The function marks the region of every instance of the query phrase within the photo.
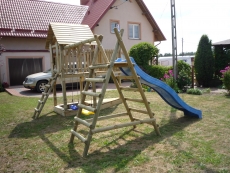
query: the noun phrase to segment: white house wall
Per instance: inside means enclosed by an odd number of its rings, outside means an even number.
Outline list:
[[[114,48],[116,41],[116,36],[110,32],[110,22],[111,20],[115,20],[119,21],[121,30],[122,29],[124,29],[123,40],[127,50],[129,50],[132,46],[141,42],[148,42],[154,44],[154,34],[152,31],[152,27],[145,16],[146,15],[142,15],[142,11],[138,5],[135,0],[128,1],[122,4],[121,3],[125,1],[123,1],[117,0],[113,5],[113,6],[117,6],[118,10],[114,8],[109,10],[100,21],[98,24],[100,26],[96,26],[93,31],[96,34],[100,34],[104,36],[102,44],[105,49],[114,49]],[[139,40],[130,40],[128,37],[128,22],[131,22],[140,23],[141,27],[141,39]]]
[[[1,41],[4,46],[6,50],[44,50],[45,52],[45,43],[46,39],[35,38],[31,38],[9,37],[3,37]]]

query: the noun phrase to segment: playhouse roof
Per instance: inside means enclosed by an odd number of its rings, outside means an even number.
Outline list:
[[[50,23],[47,37],[46,42],[46,47],[44,48],[48,49],[49,47],[49,45],[50,41],[53,45],[54,43],[54,36],[59,45],[67,45],[72,44],[88,39],[93,38],[94,36],[91,30],[88,25],[73,24],[59,23]]]
[[[88,6],[83,6],[66,4],[56,3],[38,0],[1,0],[0,5],[0,36],[5,36],[28,37],[33,37],[46,38],[47,34],[48,27],[50,22],[56,22],[65,23],[80,24],[82,21],[88,9]]]

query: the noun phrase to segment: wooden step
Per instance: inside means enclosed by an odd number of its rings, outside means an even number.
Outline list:
[[[74,120],[90,128],[91,128],[91,124],[86,121],[81,119],[82,118],[74,117]]]
[[[45,92],[42,92],[43,97],[44,96],[48,96],[49,94]]]
[[[106,79],[104,78],[86,78],[85,81],[88,82],[99,82],[104,83]]]
[[[86,91],[82,91],[82,94],[90,96],[99,97],[100,98],[101,97],[101,93],[98,93]]]
[[[127,123],[124,123],[110,126],[99,128],[93,129],[92,132],[93,134],[96,133],[107,131],[109,130],[121,128],[134,125],[138,125],[139,124],[152,122],[156,121],[155,118],[152,118],[148,119],[150,118],[147,119],[139,120]]]
[[[120,86],[119,88],[122,90],[127,91],[139,91],[139,88],[133,88]],[[141,89],[144,91],[145,91],[145,89]]]
[[[46,84],[45,87],[50,88],[52,86],[50,84]]]
[[[96,112],[96,108],[90,107],[92,106],[87,106],[83,104],[78,104],[78,107],[85,109],[92,112]]]
[[[40,112],[40,110],[36,108],[34,109],[36,112]]]
[[[38,100],[39,103],[42,104],[44,103],[44,101]]]
[[[132,111],[137,112],[145,114],[149,114],[148,111],[144,110],[141,110],[133,108],[128,108]],[[154,116],[154,113],[153,114]]]
[[[85,143],[87,140],[81,135],[73,130],[71,130],[71,133],[74,135],[83,142]]]
[[[116,76],[116,78],[120,79],[124,79],[131,80],[135,78],[132,76]],[[140,76],[137,77],[140,78]]]
[[[110,66],[110,64],[96,64],[98,65],[93,65],[89,66],[89,69],[93,69],[104,68],[109,68]]]
[[[130,101],[142,103],[143,103],[145,102],[141,99],[137,99],[125,98],[125,100]]]

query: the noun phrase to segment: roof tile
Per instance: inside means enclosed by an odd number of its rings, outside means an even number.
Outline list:
[[[59,22],[64,23],[81,24],[82,21],[88,9],[88,6],[82,6],[66,4],[56,3],[44,1],[34,0],[1,0],[0,11],[0,36],[7,36],[30,37],[39,37],[46,38],[48,29],[50,22]],[[27,32],[27,30],[34,31],[36,32]],[[3,29],[11,29],[10,31]],[[14,32],[10,32],[14,29]],[[21,31],[21,29],[24,30],[26,31]]]
[[[86,24],[90,26],[91,29],[93,29],[103,16],[110,8],[110,6],[117,0],[100,0],[94,1],[96,0],[91,0],[86,4],[89,5],[88,13],[86,15],[82,23],[82,24]]]

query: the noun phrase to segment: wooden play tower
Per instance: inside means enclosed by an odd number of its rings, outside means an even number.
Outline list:
[[[93,38],[70,45],[63,48],[67,49],[74,46],[80,46],[83,44],[87,43],[89,44],[94,41],[97,43],[92,61],[92,63],[89,67],[89,75],[85,80],[86,84],[82,93],[81,99],[78,105],[78,110],[77,115],[78,116],[74,117],[75,123],[74,127],[71,131],[71,135],[70,142],[72,143],[75,137],[82,141],[85,145],[83,156],[87,156],[90,143],[92,139],[93,134],[106,131],[129,126],[135,126],[139,124],[145,123],[153,125],[157,134],[160,135],[159,129],[155,119],[145,95],[138,77],[129,56],[122,39],[123,29],[119,33],[116,27],[114,30],[117,40],[113,54],[110,61],[106,55],[101,43],[102,36],[95,35]],[[111,115],[103,116],[99,116],[100,114],[101,107],[109,80],[111,76],[113,80],[126,111],[121,113]],[[103,127],[96,127],[97,121],[107,119],[119,117],[128,115],[130,122]],[[132,73],[132,76],[115,76],[113,69],[115,67],[129,67]],[[125,87],[121,86],[119,82],[120,78],[133,80],[136,84],[138,88],[133,88]],[[101,92],[94,92],[88,91],[89,87],[89,83],[94,83],[99,82],[103,83]],[[138,92],[140,93],[141,99],[126,98],[122,92],[127,90]],[[102,68],[107,68],[107,73],[105,78],[94,78],[94,73],[95,69]],[[85,120],[81,118],[81,113],[82,109],[85,109],[94,112],[93,118]],[[96,107],[88,106],[85,102],[86,96],[90,96],[97,97],[97,102]],[[119,63],[115,63],[117,51],[121,48],[122,51],[127,62]],[[85,137],[76,130],[79,124],[86,126],[89,130],[87,136]],[[136,108],[132,108],[128,105],[127,101],[143,103],[144,105],[144,109],[140,110]],[[97,64],[97,55],[99,51],[101,51],[105,60],[106,64]],[[133,112],[137,112],[142,114],[146,114],[150,117],[144,119],[133,118]]]
[[[80,88],[79,95],[83,88],[83,82],[85,82],[85,78],[89,76],[89,66],[92,62],[93,56],[97,63],[103,63],[103,58],[102,60],[101,55],[105,54],[104,48],[99,52],[95,52],[95,46],[102,47],[101,42],[103,37],[99,35],[94,35],[88,25],[71,24],[59,23],[50,23],[47,37],[46,42],[46,49],[49,49],[50,53],[50,57],[52,76],[48,82],[42,95],[34,112],[33,118],[38,118],[48,98],[53,90],[54,109],[54,113],[55,112],[63,116],[76,115],[77,111],[70,108],[70,105],[77,105],[79,101],[73,101],[73,95],[72,97],[72,101],[68,102],[67,98],[66,89],[66,83],[75,83],[79,84]],[[62,87],[62,91],[63,103],[58,105],[57,103],[56,84],[57,80],[59,80]],[[109,100],[104,100],[102,109],[106,107],[121,103],[121,100],[118,98],[114,98]],[[100,68],[94,71],[93,76],[100,75],[107,72],[103,71],[103,66]],[[91,101],[96,108],[96,97],[92,95],[93,99]],[[95,82],[92,82],[92,90],[96,92]],[[97,79],[98,80],[100,81],[102,79]]]

